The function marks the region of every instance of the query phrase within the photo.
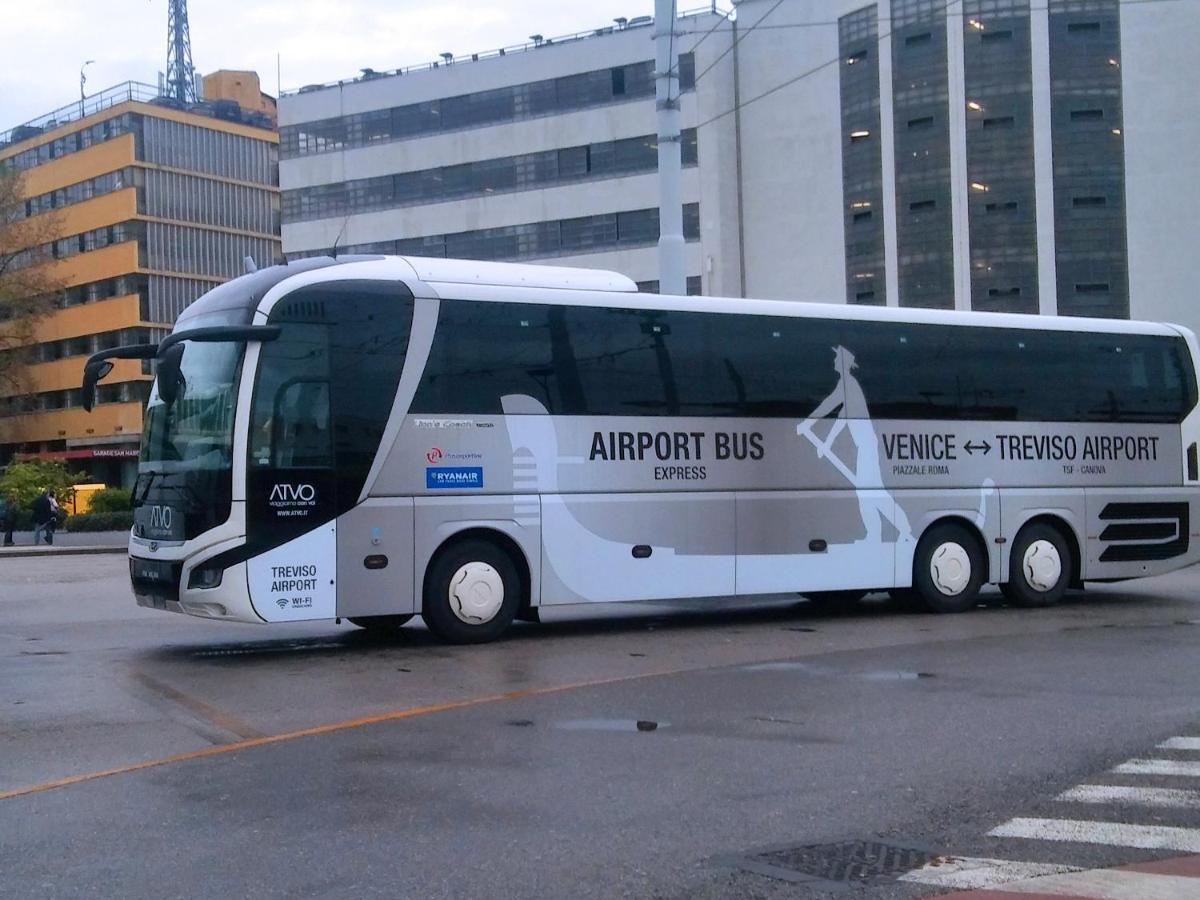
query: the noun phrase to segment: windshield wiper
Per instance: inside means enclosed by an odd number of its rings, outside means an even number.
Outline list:
[[[167,474],[164,470],[146,470],[139,472],[135,480],[134,493],[134,505],[141,505],[145,500],[154,482],[155,478]],[[138,490],[143,475],[147,476],[145,487],[139,495]]]

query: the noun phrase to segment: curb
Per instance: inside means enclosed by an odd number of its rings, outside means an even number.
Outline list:
[[[0,559],[9,558],[22,558],[46,556],[124,554],[128,552],[128,545],[100,545],[98,546],[42,546],[12,547],[0,548]]]

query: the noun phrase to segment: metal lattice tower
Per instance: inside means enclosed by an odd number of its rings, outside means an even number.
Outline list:
[[[193,103],[197,101],[194,79],[187,9],[187,0],[168,0],[168,49],[166,79],[166,94],[182,103]]]

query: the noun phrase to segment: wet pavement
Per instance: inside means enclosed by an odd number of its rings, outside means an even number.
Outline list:
[[[483,647],[441,646],[416,622],[388,641],[333,623],[263,627],[222,624],[140,609],[130,600],[122,556],[0,559],[0,896],[262,896],[715,897],[924,896],[930,887],[885,879],[851,886],[779,877],[745,861],[805,846],[860,839],[923,847],[935,852],[1093,866],[1154,859],[1154,851],[1041,844],[987,835],[1002,821],[1042,811],[1058,793],[1174,735],[1200,734],[1200,570],[1074,594],[1055,610],[1006,609],[995,592],[968,615],[920,615],[879,598],[838,616],[818,612],[790,597],[751,602],[637,604],[551,610],[542,625],[519,625],[509,639]],[[1169,826],[1200,826],[1200,812],[1164,813]]]

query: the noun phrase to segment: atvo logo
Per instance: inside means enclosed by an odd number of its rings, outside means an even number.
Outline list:
[[[443,453],[441,449],[437,447],[433,447],[427,452],[426,457],[429,464],[437,464],[443,458]]]
[[[287,483],[273,485],[270,495],[270,501],[311,502],[315,500],[315,488],[310,484],[302,484],[296,485]]]
[[[151,507],[151,527],[155,529],[164,530],[170,530],[172,525],[173,517],[173,509],[169,506],[156,505]]]

